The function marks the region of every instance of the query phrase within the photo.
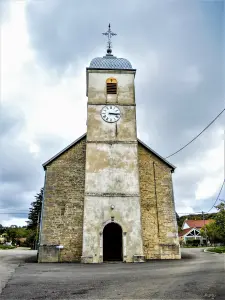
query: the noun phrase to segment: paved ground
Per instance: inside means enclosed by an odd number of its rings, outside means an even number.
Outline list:
[[[183,259],[180,261],[154,261],[142,264],[125,264],[121,263],[113,264],[88,265],[76,264],[40,264],[29,262],[23,263],[18,267],[1,294],[0,299],[10,300],[15,299],[31,300],[32,299],[168,299],[211,299],[220,300],[225,299],[225,254],[217,254],[205,253],[200,249],[187,249],[183,250]]]
[[[15,248],[17,249],[9,250],[0,250],[0,295],[5,285],[12,276],[19,264],[24,262],[25,261],[30,259],[34,260],[36,256],[36,251],[28,250],[23,250],[26,248],[20,249],[22,248]]]

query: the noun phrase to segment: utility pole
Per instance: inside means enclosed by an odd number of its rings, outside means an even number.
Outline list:
[[[203,210],[202,213],[202,218],[204,222],[204,228],[205,234],[206,244],[207,246],[207,234],[205,224],[205,218]]]
[[[225,200],[223,199],[219,199],[219,201],[220,201],[224,204],[223,208],[225,212]]]
[[[202,210],[202,219],[204,222],[204,227],[205,225],[205,221],[204,212]]]
[[[38,243],[39,239],[39,232],[40,220],[40,216],[41,212],[38,212],[38,216],[37,223],[36,231],[35,246],[35,250],[37,250]]]

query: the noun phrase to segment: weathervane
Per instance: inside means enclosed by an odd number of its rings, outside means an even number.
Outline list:
[[[101,34],[108,36],[108,40],[107,44],[108,48],[107,51],[107,55],[111,55],[112,51],[112,44],[111,40],[112,36],[116,36],[117,34],[112,32],[111,29],[110,22],[108,26],[108,31],[104,33]]]

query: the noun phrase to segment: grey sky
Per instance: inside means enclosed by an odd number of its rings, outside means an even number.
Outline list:
[[[71,77],[78,78],[85,69],[81,69],[80,65],[88,66],[92,57],[105,55],[106,38],[101,35],[107,28],[109,22],[118,36],[113,38],[113,55],[127,58],[137,70],[136,81],[136,92],[138,131],[140,138],[161,155],[166,156],[177,150],[202,130],[224,107],[223,70],[224,56],[224,1],[156,1],[152,0],[134,1],[86,1],[80,2],[72,0],[49,0],[47,1],[29,1],[25,7],[26,29],[28,33],[29,46],[35,57],[35,64],[49,76],[51,83],[44,84],[53,86]],[[71,118],[71,126],[65,127],[72,132],[66,137],[62,132],[48,132],[47,125],[50,120],[42,117],[46,125],[46,134],[29,131],[40,150],[38,155],[34,156],[24,144],[18,140],[18,135],[23,132],[23,126],[29,126],[31,115],[36,113],[31,109],[41,100],[38,96],[28,102],[30,114],[20,112],[18,103],[25,103],[22,93],[17,95],[15,90],[14,98],[10,102],[11,107],[4,104],[1,113],[1,158],[3,162],[3,175],[1,179],[1,193],[0,208],[28,208],[34,194],[42,187],[44,174],[40,165],[72,141],[69,137],[77,138],[78,128],[73,132],[71,128],[85,127],[86,117],[85,112],[79,120]],[[206,210],[210,207],[215,197],[215,193],[196,200],[198,185],[207,186],[209,181],[218,190],[218,182],[223,179],[223,158],[218,156],[213,168],[211,152],[220,147],[222,138],[220,130],[224,129],[224,115],[198,140],[170,160],[177,168],[174,178],[176,205],[179,211],[191,209],[195,211]],[[80,109],[82,101],[75,97],[72,105]],[[85,96],[85,90],[77,86],[79,93]],[[62,114],[65,103],[65,99],[61,99]],[[213,181],[215,176],[218,176],[217,184]],[[38,86],[34,93],[39,93]],[[7,14],[9,8],[5,6]],[[48,116],[54,112],[50,110]],[[43,104],[42,111],[46,109]]]

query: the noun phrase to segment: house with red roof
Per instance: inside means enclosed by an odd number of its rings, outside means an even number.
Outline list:
[[[203,243],[205,240],[206,239],[202,237],[200,232],[201,228],[210,223],[214,221],[214,220],[211,219],[207,220],[190,220],[186,219],[183,223],[181,232],[179,232],[179,239],[181,243],[185,243],[186,245],[187,240],[200,240],[200,243]]]

